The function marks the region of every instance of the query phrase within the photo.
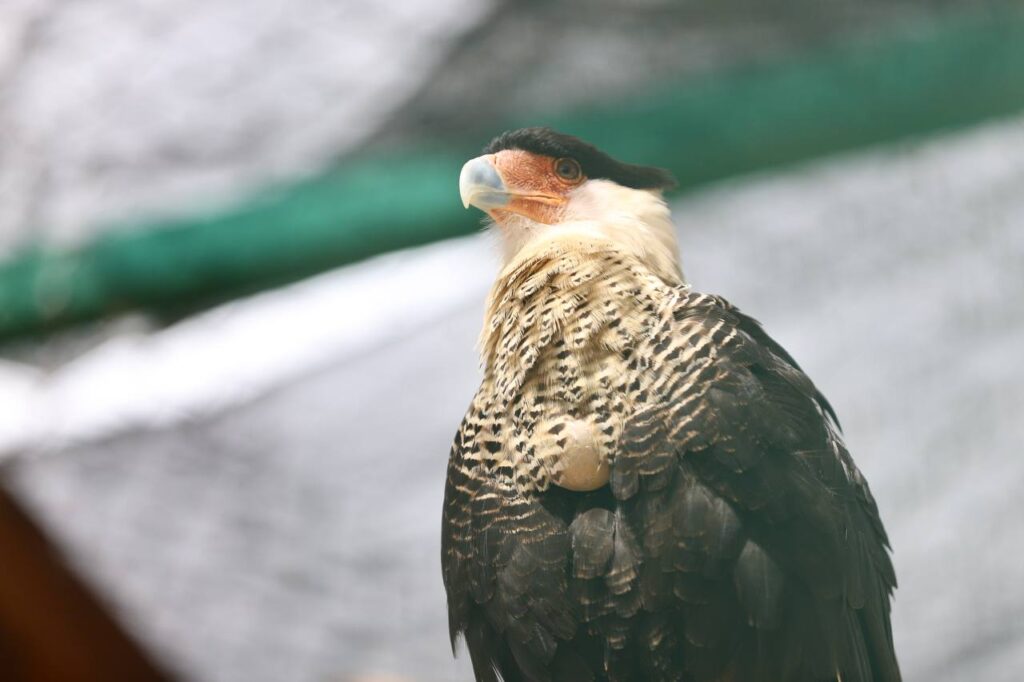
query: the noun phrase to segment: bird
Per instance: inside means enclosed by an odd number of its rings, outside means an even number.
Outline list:
[[[619,161],[586,141],[548,128],[532,127],[501,133],[462,168],[458,182],[463,205],[483,210],[498,236],[502,265],[487,299],[479,344],[483,377],[450,449],[441,526],[441,560],[453,654],[464,639],[476,681],[495,681],[890,682],[901,680],[889,616],[896,582],[889,543],[875,499],[845,445],[834,409],[789,353],[753,319],[719,296],[694,291],[683,277],[675,229],[663,193],[676,183],[667,170]]]

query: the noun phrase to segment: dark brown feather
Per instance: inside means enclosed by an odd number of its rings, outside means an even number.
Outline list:
[[[520,373],[514,381],[494,380],[502,398],[483,388],[456,439],[449,467],[442,547],[452,638],[465,634],[478,680],[492,680],[495,669],[505,680],[665,680],[754,682],[852,680],[896,682],[900,679],[888,614],[895,580],[886,537],[872,495],[843,444],[833,410],[790,356],[753,321],[720,299],[678,289],[636,303],[635,313],[651,320],[630,342],[606,351],[621,369],[597,397],[582,390],[583,365],[570,362],[551,328],[544,332],[545,349],[524,370],[509,349],[505,363]],[[614,438],[608,487],[592,493],[572,493],[545,482],[543,465],[535,458],[545,400],[563,400],[581,414],[603,408],[622,423]],[[572,368],[562,381],[540,380],[531,400],[521,397],[535,377]],[[530,331],[516,324],[514,353],[530,346]],[[543,300],[523,309],[551,309]]]

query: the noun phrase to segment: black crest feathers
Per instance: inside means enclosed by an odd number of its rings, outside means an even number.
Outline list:
[[[493,139],[484,149],[485,155],[508,149],[516,149],[558,158],[568,157],[577,160],[587,178],[612,180],[620,185],[636,189],[665,189],[674,187],[677,183],[670,172],[660,168],[623,163],[611,157],[592,145],[576,137],[560,133],[545,127],[532,127],[505,132]]]

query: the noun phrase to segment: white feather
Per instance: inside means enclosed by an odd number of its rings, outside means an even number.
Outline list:
[[[675,228],[672,223],[670,213],[660,191],[626,188],[611,181],[595,179],[587,181],[571,193],[560,222],[553,224],[539,223],[519,215],[511,216],[501,223],[504,267],[507,271],[557,241],[608,242],[617,249],[638,257],[657,275],[668,282],[682,282]]]

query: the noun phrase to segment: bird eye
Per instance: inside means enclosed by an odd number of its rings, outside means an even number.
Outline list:
[[[578,180],[581,176],[582,172],[579,163],[573,159],[569,158],[560,158],[555,163],[555,172],[562,180],[573,181]]]

